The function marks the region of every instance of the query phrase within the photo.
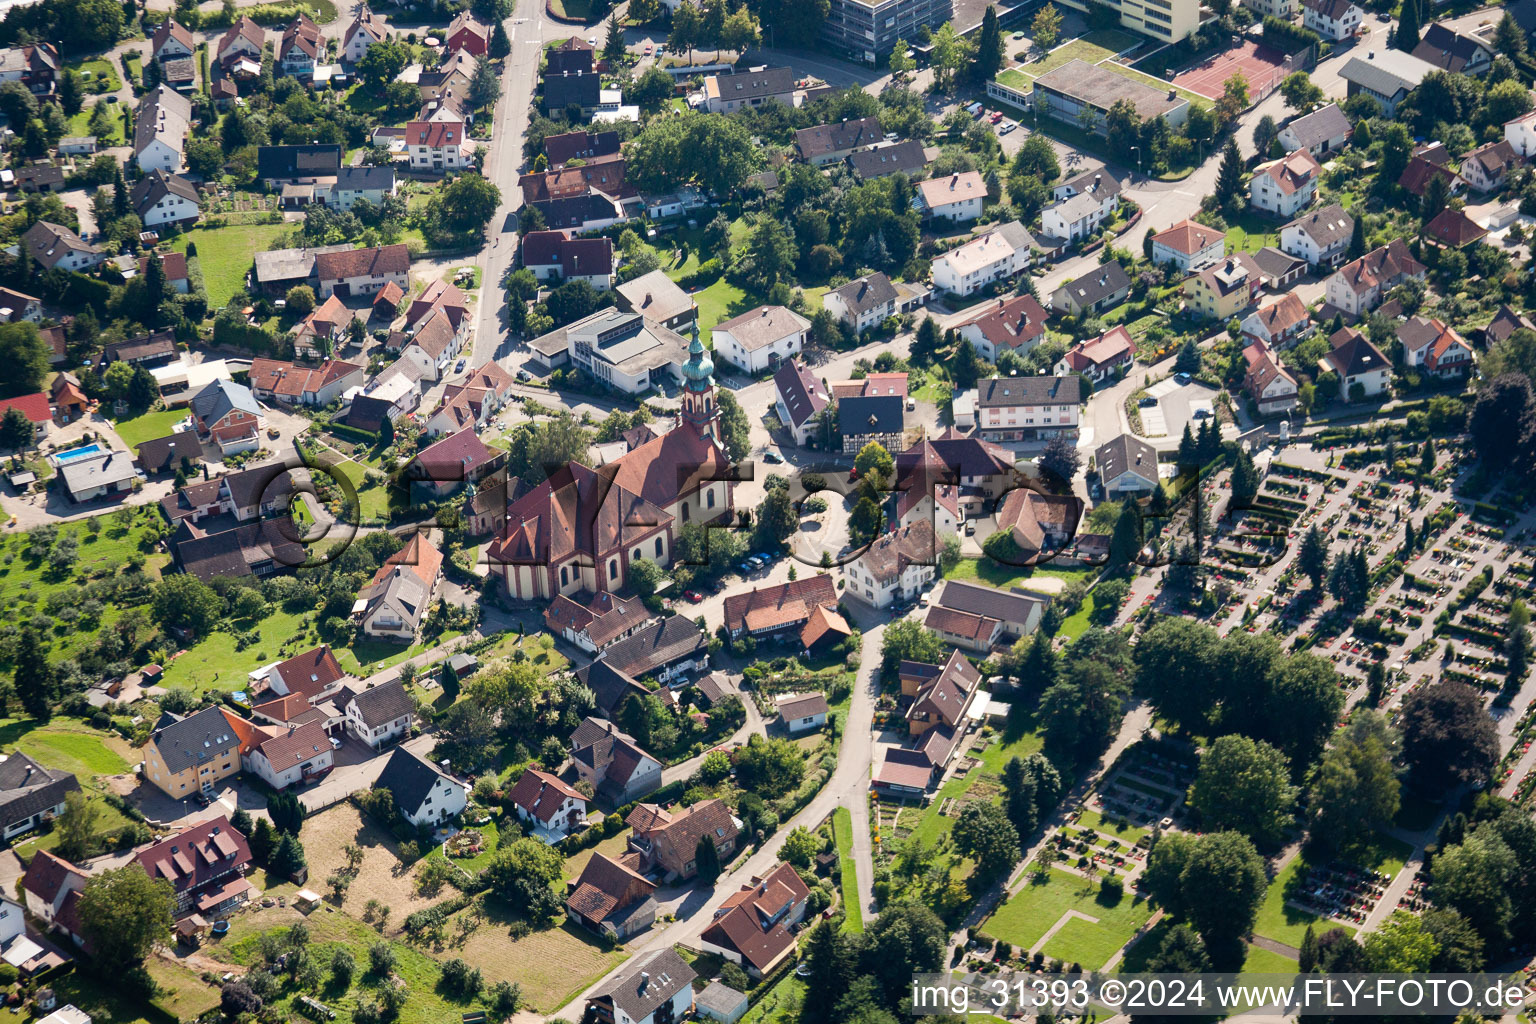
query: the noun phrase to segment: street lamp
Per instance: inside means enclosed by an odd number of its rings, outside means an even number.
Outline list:
[[[1141,162],[1140,149],[1139,145],[1132,145],[1131,149],[1136,153],[1138,169],[1138,177],[1142,176]]]

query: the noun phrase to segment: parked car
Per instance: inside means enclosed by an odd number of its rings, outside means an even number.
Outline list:
[[[1188,385],[1192,379],[1191,373],[1181,371],[1174,375],[1174,379],[1179,385]]]
[[[466,365],[466,359],[460,359],[456,364],[454,372],[457,373],[462,373]]]
[[[1018,127],[1017,123],[1013,122],[1006,122],[1001,128],[1000,134],[1005,135],[1010,133]]]
[[[769,450],[764,453],[763,458],[764,462],[771,464],[780,464],[784,461],[783,458],[773,451]]]
[[[697,604],[703,600],[703,596],[698,590],[689,590],[684,593],[685,598],[688,602]]]
[[[1144,396],[1138,403],[1139,407],[1143,407],[1143,408],[1156,406],[1159,400],[1151,396]]]

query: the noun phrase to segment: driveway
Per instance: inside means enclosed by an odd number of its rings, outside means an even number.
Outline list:
[[[349,737],[341,753],[346,753],[356,747],[367,755],[355,760],[349,758],[358,756],[355,752],[348,757],[350,763],[339,765],[319,784],[299,793],[300,802],[310,813],[344,800],[352,794],[372,788],[383,769],[393,748],[387,748],[376,755],[354,738]],[[435,735],[428,733],[407,740],[397,745],[426,759],[435,745]]]

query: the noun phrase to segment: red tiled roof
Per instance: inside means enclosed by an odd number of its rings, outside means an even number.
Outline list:
[[[7,399],[0,399],[0,416],[13,407],[23,412],[32,423],[45,423],[51,421],[51,416],[48,397],[42,392],[35,393]]]

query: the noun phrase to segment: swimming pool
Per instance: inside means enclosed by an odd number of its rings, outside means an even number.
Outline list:
[[[57,465],[63,465],[102,453],[103,449],[97,444],[92,444],[54,455],[54,460]]]

